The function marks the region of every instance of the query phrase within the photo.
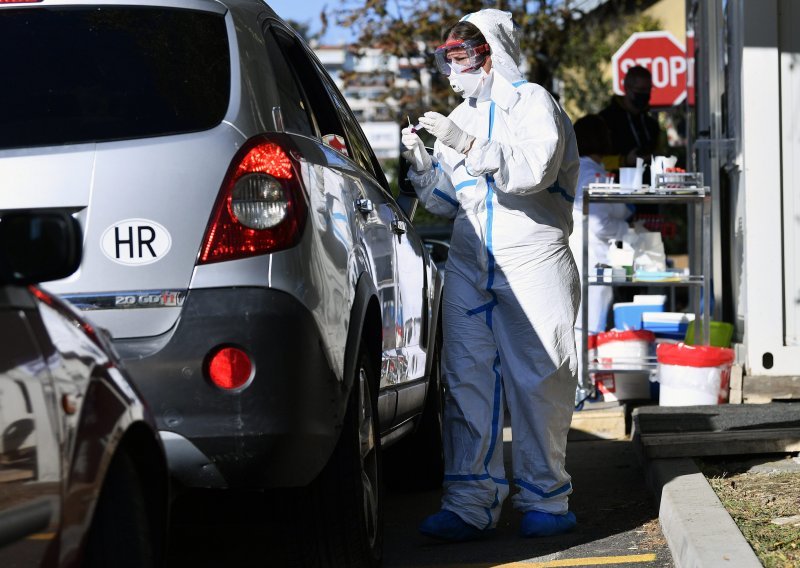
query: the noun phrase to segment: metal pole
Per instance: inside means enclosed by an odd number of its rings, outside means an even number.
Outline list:
[[[589,276],[588,259],[589,215],[589,204],[590,198],[588,188],[584,187],[583,192],[582,213],[583,211],[582,222],[583,227],[582,240],[582,256],[581,263],[582,267],[581,290],[581,323],[582,327],[581,334],[581,347],[582,351],[581,364],[581,372],[577,396],[582,400],[591,394],[593,390],[589,376],[588,345],[588,304]]]
[[[699,344],[710,345],[710,302],[711,292],[710,288],[711,278],[711,262],[712,234],[711,213],[712,207],[711,196],[707,194],[703,199],[701,207],[702,211],[702,247],[703,269],[703,284],[704,296],[703,309],[702,332],[702,343],[698,342]],[[698,330],[697,322],[694,329]]]
[[[717,282],[713,295],[714,301],[714,317],[721,320],[722,308],[722,255],[720,234],[721,222],[720,173],[721,153],[725,148],[722,139],[723,118],[722,113],[722,100],[725,92],[724,75],[724,48],[722,0],[710,0],[706,2],[700,2],[699,12],[700,22],[699,36],[695,36],[696,46],[698,44],[701,64],[698,68],[698,87],[702,86],[702,91],[698,93],[698,103],[704,98],[703,108],[698,108],[698,127],[708,140],[707,147],[700,147],[701,156],[700,165],[711,192],[711,215],[710,220],[713,231],[712,246],[712,280]],[[704,294],[705,302],[710,302],[712,296],[710,286]]]

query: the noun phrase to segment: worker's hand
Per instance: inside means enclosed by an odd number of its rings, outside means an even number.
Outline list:
[[[420,124],[430,133],[436,137],[441,142],[462,154],[466,154],[469,150],[474,142],[475,138],[462,130],[453,121],[439,113],[428,111],[419,120]]]
[[[421,173],[430,169],[432,165],[432,160],[419,136],[413,131],[411,127],[407,127],[401,130],[401,140],[405,149],[401,154],[409,163],[412,169],[417,173]]]

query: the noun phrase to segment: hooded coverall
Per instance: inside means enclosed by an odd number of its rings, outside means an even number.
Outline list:
[[[574,326],[580,295],[577,269],[568,245],[578,170],[578,153],[571,121],[547,91],[538,85],[526,82],[518,68],[519,41],[509,13],[487,9],[464,17],[479,28],[491,47],[490,83],[481,98],[465,100],[448,117],[458,126],[476,139],[466,156],[436,141],[431,170],[408,174],[424,207],[433,213],[455,219],[446,269],[443,302],[444,343],[442,369],[447,392],[444,414],[445,468],[443,507],[477,528],[495,528],[502,503],[511,491],[504,470],[502,450],[504,407],[508,406],[513,434],[513,482],[518,490],[512,499],[516,510],[565,514],[572,485],[564,466],[566,442],[574,404],[577,365]]]

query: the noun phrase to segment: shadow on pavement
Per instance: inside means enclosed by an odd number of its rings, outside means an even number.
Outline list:
[[[581,558],[656,553],[656,559],[646,565],[666,567],[674,566],[658,525],[658,513],[631,443],[625,440],[585,439],[567,444],[567,470],[573,478],[574,493],[570,497],[570,508],[577,516],[578,526],[575,532],[550,538],[524,539],[517,536],[520,514],[513,510],[510,500],[505,503],[497,533],[493,538],[476,542],[450,544],[437,542],[417,534],[416,527],[425,516],[438,509],[440,492],[410,493],[389,493],[386,526],[386,546],[384,567],[456,566],[465,567],[494,566],[556,555],[560,557]],[[510,441],[504,444],[507,471],[510,471]]]

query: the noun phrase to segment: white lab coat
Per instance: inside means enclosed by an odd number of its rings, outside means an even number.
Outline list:
[[[446,271],[443,304],[444,349],[442,367],[447,390],[444,419],[446,471],[442,506],[478,528],[494,528],[510,488],[503,468],[502,442],[504,405],[508,405],[513,433],[514,505],[520,511],[536,510],[558,514],[566,513],[572,485],[564,466],[566,442],[574,404],[577,364],[574,329],[580,293],[577,269],[567,241],[573,225],[572,210],[578,173],[577,147],[570,119],[544,88],[521,79],[505,66],[492,68],[491,89],[486,100],[462,102],[449,117],[476,139],[467,157],[436,141],[431,171],[408,175],[426,209],[455,219]],[[471,19],[488,39],[494,56],[509,41],[498,42],[492,24],[479,16],[489,10],[473,14]]]

